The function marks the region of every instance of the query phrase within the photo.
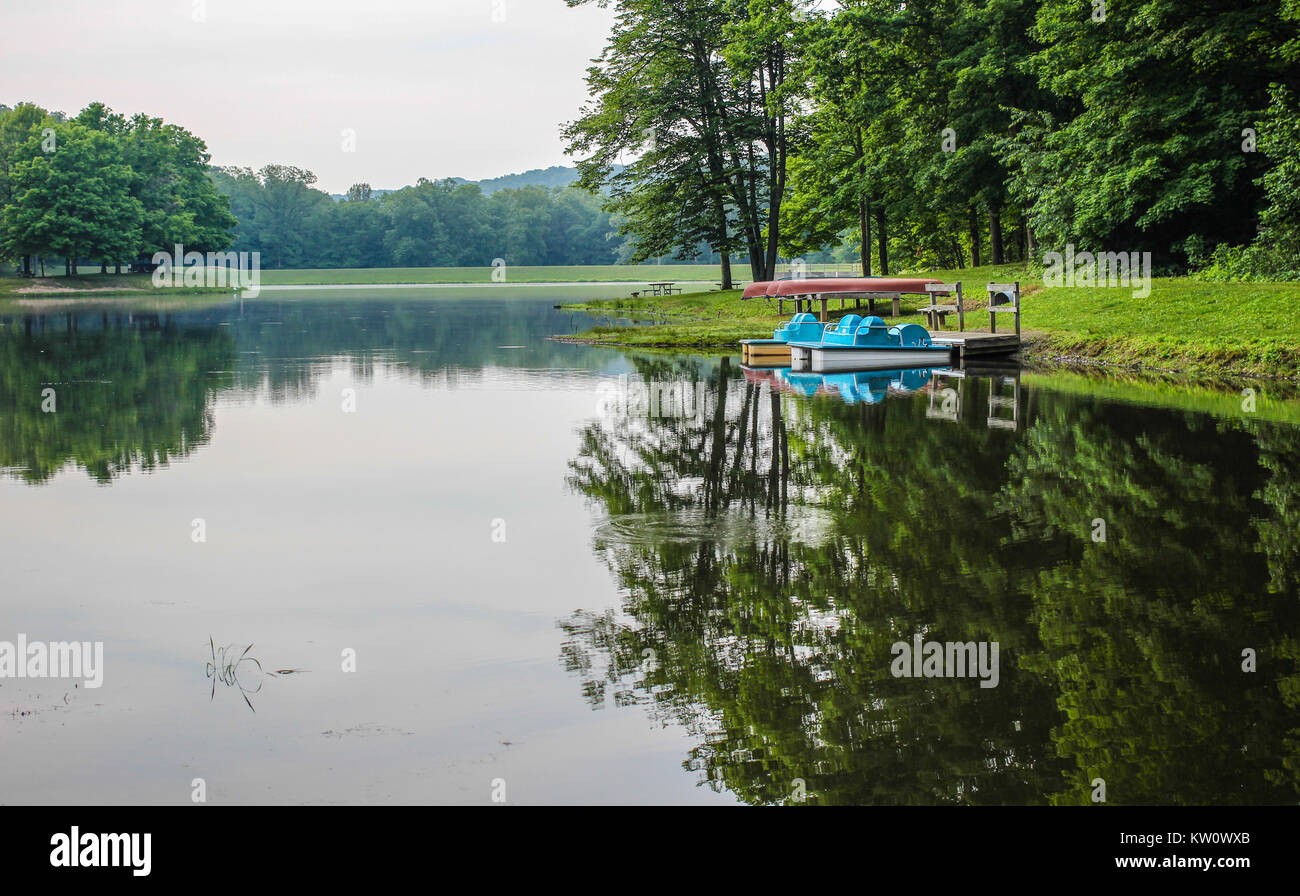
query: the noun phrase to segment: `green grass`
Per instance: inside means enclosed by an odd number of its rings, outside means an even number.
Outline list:
[[[412,267],[408,268],[260,270],[260,282],[264,285],[289,286],[389,284],[455,284],[493,283],[493,267]],[[619,282],[632,284],[655,281],[698,282],[710,283],[720,280],[719,265],[668,264],[652,265],[509,266],[505,270],[505,283],[579,282],[584,283]],[[148,274],[100,274],[98,266],[82,266],[74,277],[64,277],[61,266],[49,266],[45,278],[21,278],[11,274],[0,275],[0,297],[20,297],[19,289],[42,286],[49,290],[72,290],[100,295],[129,294],[155,289]],[[66,293],[50,291],[46,296],[55,297]]]
[[[662,297],[633,297],[610,300],[594,300],[564,306],[599,313],[617,313],[644,321],[657,320],[663,323],[632,326],[596,326],[578,337],[585,341],[651,348],[659,347],[734,348],[739,339],[752,337],[765,329],[770,330],[779,317],[760,300],[741,301],[742,290],[696,292]]]
[[[989,324],[984,287],[988,282],[1021,281],[1024,312],[1021,326],[1026,338],[1026,357],[1033,360],[1094,363],[1187,372],[1203,376],[1228,373],[1272,377],[1300,378],[1300,283],[1215,283],[1182,278],[1154,279],[1150,296],[1136,298],[1128,288],[1043,288],[1040,274],[1014,265],[950,271],[910,272],[948,281],[961,280],[966,288],[966,328],[986,331]],[[739,338],[766,337],[780,319],[775,304],[761,300],[741,301],[739,291],[715,292],[587,303],[581,307],[605,311],[619,309],[665,319],[661,325],[628,329],[601,326],[581,335],[594,341],[636,346],[734,347]],[[919,301],[903,299],[904,317],[915,316]],[[999,319],[999,328],[1011,326],[1009,314]],[[832,316],[842,314],[832,301]]]
[[[1132,298],[1128,290],[1108,289],[1055,288],[1040,291],[1025,301],[1025,327],[1046,332],[1051,352],[1064,356],[1131,366],[1142,366],[1201,373],[1228,372],[1291,377],[1300,376],[1300,283],[1213,283],[1180,278],[1155,279],[1149,298]]]
[[[490,267],[433,267],[344,269],[261,270],[261,282],[266,285],[492,283],[494,268]],[[666,264],[657,265],[508,266],[505,270],[506,283],[557,282],[717,281],[721,278],[719,265]]]

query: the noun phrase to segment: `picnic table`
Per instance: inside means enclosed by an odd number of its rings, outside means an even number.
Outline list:
[[[675,281],[662,281],[660,282],[651,282],[647,284],[655,296],[668,295],[676,293],[680,294],[683,291],[681,287],[677,287]]]

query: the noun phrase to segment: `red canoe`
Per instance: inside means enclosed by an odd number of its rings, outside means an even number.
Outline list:
[[[927,284],[942,283],[936,279],[914,278],[882,278],[816,278],[783,280],[775,282],[775,289],[768,295],[779,296],[786,296],[841,293],[848,292],[910,293],[923,294]]]
[[[806,295],[863,292],[924,294],[926,285],[943,281],[926,278],[874,278],[811,278],[753,282],[744,289],[743,298],[801,296]]]

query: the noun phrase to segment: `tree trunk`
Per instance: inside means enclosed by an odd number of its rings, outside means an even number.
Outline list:
[[[732,289],[732,275],[729,251],[725,248],[728,244],[728,231],[725,206],[720,196],[715,198],[720,244],[723,248],[719,249],[721,269],[721,289],[726,290]]]
[[[969,209],[968,219],[969,229],[969,235],[971,243],[971,265],[976,268],[980,266],[980,249],[981,235],[976,210],[973,204]]]
[[[1032,257],[1036,255],[1038,250],[1035,233],[1032,226],[1026,225],[1026,239],[1028,256]]]
[[[882,276],[888,276],[889,272],[886,221],[886,210],[883,203],[876,206],[875,212],[878,248],[881,272]]]
[[[860,196],[859,201],[859,217],[861,232],[860,254],[861,268],[864,277],[872,277],[871,238],[871,224],[870,220],[871,208],[870,201]]]
[[[65,256],[65,276],[70,277],[72,276],[72,267],[75,256],[69,257]]]
[[[1000,213],[998,209],[991,209],[989,218],[990,232],[990,251],[992,264],[997,265],[1004,263]]]

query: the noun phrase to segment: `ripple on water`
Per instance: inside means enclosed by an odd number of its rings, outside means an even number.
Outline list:
[[[688,509],[655,513],[623,514],[606,517],[595,526],[595,537],[606,544],[651,545],[670,543],[692,543],[708,541],[730,544],[760,542],[788,542],[815,545],[824,542],[833,531],[834,523],[831,513],[815,507],[800,507],[779,515],[768,515],[743,509],[727,510],[711,513],[701,509]]]

